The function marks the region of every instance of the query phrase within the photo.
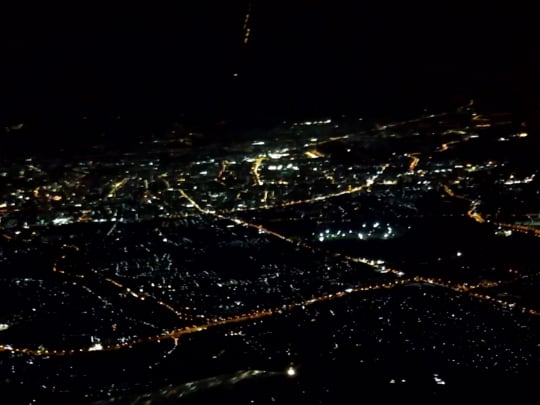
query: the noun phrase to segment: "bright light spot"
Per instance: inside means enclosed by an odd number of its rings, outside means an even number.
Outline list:
[[[103,350],[103,345],[101,343],[97,343],[95,344],[88,349],[88,351],[99,351]]]
[[[64,225],[69,223],[70,222],[69,218],[56,218],[52,221],[54,225]]]
[[[434,379],[436,383],[436,384],[441,385],[445,385],[445,381],[440,378],[437,374],[434,374]]]
[[[290,367],[286,370],[286,374],[290,377],[294,377],[296,374],[296,370],[295,368],[291,366],[292,367]]]
[[[9,327],[9,325],[4,323],[0,323],[0,331],[3,331],[8,329]]]
[[[268,153],[268,156],[273,159],[278,159],[289,155],[289,153],[285,152],[270,152],[272,153]]]
[[[162,240],[164,243],[168,242],[168,239],[167,238],[163,238]]]
[[[457,257],[461,257],[462,256],[462,252],[459,251],[456,253]]]
[[[529,135],[525,132],[521,132],[523,133],[520,133],[519,132],[518,137],[523,138],[528,136]]]

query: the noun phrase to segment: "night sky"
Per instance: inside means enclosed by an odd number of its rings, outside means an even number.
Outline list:
[[[250,1],[202,1],[180,2],[175,7],[158,9],[149,4],[114,10],[86,5],[71,9],[35,9],[3,14],[10,28],[5,28],[0,44],[3,57],[0,73],[2,119],[7,120],[39,114],[81,114],[89,112],[182,112],[204,118],[286,116],[348,112],[376,112],[443,105],[475,97],[489,102],[523,105],[537,102],[539,91],[540,52],[535,31],[535,12],[514,2],[506,4],[456,1],[421,2],[361,2],[252,0],[249,24],[251,31],[248,43],[244,44],[243,23]]]

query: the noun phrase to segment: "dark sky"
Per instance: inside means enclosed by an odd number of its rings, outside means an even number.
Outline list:
[[[173,7],[159,9],[149,3],[115,10],[78,4],[72,9],[49,9],[4,13],[4,19],[9,23],[0,40],[2,60],[0,71],[0,105],[4,116],[93,111],[139,111],[166,110],[225,117],[230,115],[315,113],[393,108],[414,104],[427,105],[474,96],[486,99],[538,100],[540,60],[535,12],[519,3],[447,1],[415,2],[304,1],[252,0],[251,34],[248,46],[243,46],[242,25],[249,1],[194,1],[180,1]]]

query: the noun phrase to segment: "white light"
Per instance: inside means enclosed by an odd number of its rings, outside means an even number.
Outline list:
[[[444,380],[443,380],[436,374],[434,374],[434,379],[436,383],[436,384],[440,385],[444,385],[446,384]]]
[[[103,345],[101,343],[97,343],[95,344],[88,349],[88,351],[99,351],[103,350]]]
[[[295,368],[291,366],[292,367],[290,367],[286,370],[286,374],[290,377],[294,377],[296,374],[296,370]]]
[[[62,225],[69,224],[70,220],[69,218],[56,218],[52,221],[54,225]]]
[[[456,253],[457,257],[461,257],[462,256],[462,252],[459,251]]]

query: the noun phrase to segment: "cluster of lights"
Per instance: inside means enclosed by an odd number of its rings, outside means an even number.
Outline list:
[[[333,123],[331,119],[325,119],[327,120],[308,121],[306,121],[298,123],[294,123],[293,126],[304,126],[321,125]]]
[[[383,234],[380,222],[374,222],[371,230],[363,230],[367,227],[366,223],[362,224],[362,228],[365,228],[361,231],[357,231],[350,229],[346,231],[338,230],[335,232],[333,232],[329,229],[319,233],[317,238],[320,242],[324,242],[325,240],[344,239],[357,238],[361,240],[370,239],[380,237],[387,239],[395,236],[394,229],[387,223]]]

